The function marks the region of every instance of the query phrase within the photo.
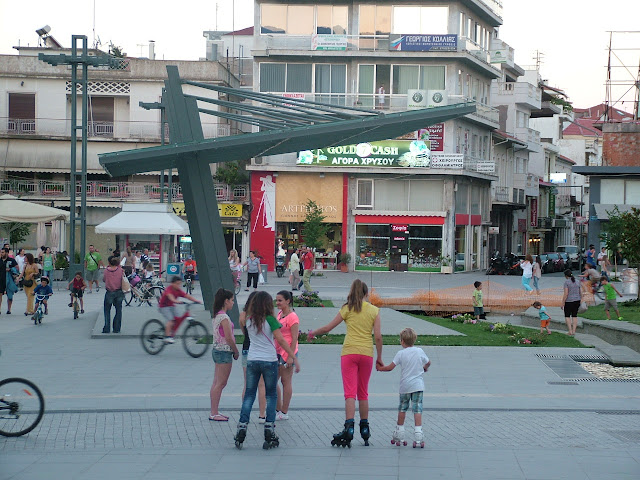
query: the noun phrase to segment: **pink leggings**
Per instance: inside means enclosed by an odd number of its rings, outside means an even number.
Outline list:
[[[356,398],[356,392],[358,400],[368,400],[368,386],[370,377],[372,372],[373,362],[373,357],[359,354],[350,354],[341,356],[341,367],[343,382],[343,386],[345,399],[350,398]]]

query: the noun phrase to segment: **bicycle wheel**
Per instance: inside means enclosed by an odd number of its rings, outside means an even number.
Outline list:
[[[187,286],[186,291],[187,289],[187,294],[191,295],[193,292],[193,287],[192,282],[187,282]]]
[[[164,292],[164,288],[159,286],[155,286],[150,288],[150,289],[146,294],[146,303],[150,306],[157,306]]]
[[[125,293],[124,296],[124,302],[126,306],[130,306],[131,302],[132,302],[134,297],[133,288],[131,288],[130,291]]]
[[[79,315],[79,307],[78,300],[76,299],[73,304],[73,307],[74,319],[77,319]]]
[[[143,349],[150,355],[155,355],[161,352],[165,345],[164,341],[165,335],[165,329],[163,323],[156,319],[151,319],[143,325],[140,336]]]
[[[17,437],[28,433],[36,427],[43,417],[45,405],[44,398],[38,387],[30,381],[20,378],[10,378],[0,381],[0,435],[11,437]]]
[[[205,354],[209,346],[209,335],[207,330],[202,322],[191,320],[183,332],[183,346],[186,352],[191,356],[195,358],[198,358]]]

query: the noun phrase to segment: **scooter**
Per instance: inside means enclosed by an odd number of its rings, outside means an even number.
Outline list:
[[[285,257],[283,256],[276,256],[276,265],[275,267],[276,273],[278,277],[282,277],[284,276],[285,268]]]

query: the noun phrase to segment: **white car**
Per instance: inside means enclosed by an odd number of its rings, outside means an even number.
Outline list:
[[[580,248],[574,245],[561,245],[556,248],[556,252],[562,253],[566,253],[568,256],[571,268],[575,270],[579,268],[580,258]]]

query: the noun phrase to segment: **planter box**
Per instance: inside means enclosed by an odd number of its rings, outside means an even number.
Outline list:
[[[451,265],[447,265],[449,266],[442,265],[440,268],[440,272],[444,274],[452,274],[453,272],[453,266]]]

